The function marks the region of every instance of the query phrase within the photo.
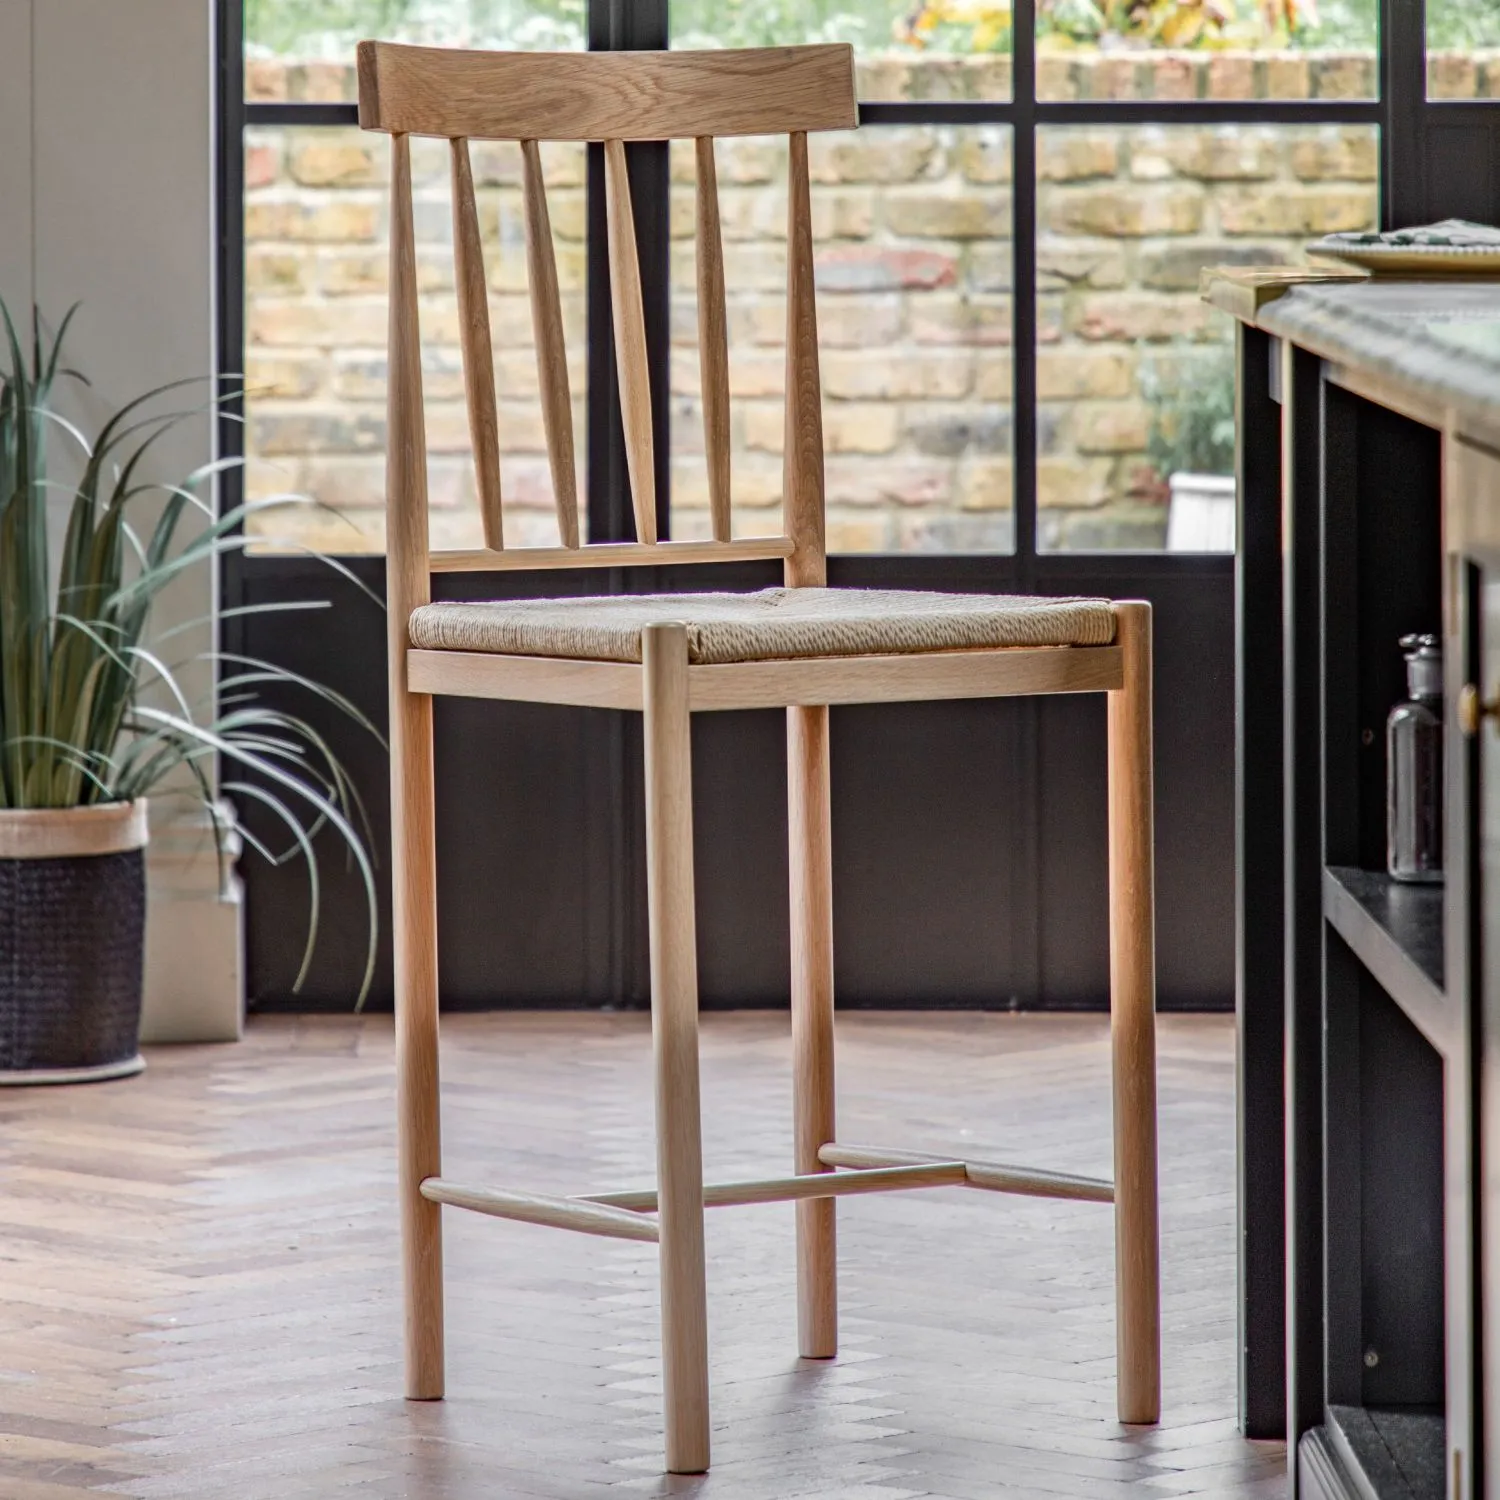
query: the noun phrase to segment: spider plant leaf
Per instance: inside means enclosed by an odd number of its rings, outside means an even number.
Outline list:
[[[125,653],[135,660],[144,661],[154,669],[157,674],[157,680],[165,686],[176,702],[180,712],[184,717],[191,718],[192,712],[172,670],[152,652],[145,648],[134,646],[128,646]]]
[[[54,750],[98,790],[102,801],[117,800],[111,775],[112,765],[107,757],[100,758],[95,754],[82,752],[72,741],[39,735],[21,737],[27,744],[43,744]],[[75,797],[69,799],[40,802],[37,806],[66,807],[79,805],[79,799]]]
[[[377,909],[373,868],[360,837],[334,801],[309,787],[306,782],[280,768],[273,759],[238,747],[233,738],[188,720],[179,719],[148,706],[140,705],[136,713],[143,719],[174,728],[187,739],[196,739],[279,785],[311,805],[335,828],[354,857],[364,886],[370,920],[366,962],[355,1010],[362,1010],[374,973]]]
[[[279,867],[285,864],[288,858],[287,854],[279,855],[242,822],[237,821],[235,827],[241,839],[272,867]],[[294,855],[298,852],[294,844],[290,854]]]
[[[227,685],[237,685],[260,681],[298,685],[337,708],[345,715],[370,733],[383,748],[388,748],[383,734],[368,716],[344,694],[302,674],[255,657],[233,652],[212,651],[204,653],[206,659],[251,668],[252,672],[227,679]]]
[[[251,615],[325,610],[332,609],[331,600],[303,600],[299,601],[268,601],[225,608],[213,614],[194,616],[170,628],[155,633],[155,638],[159,643],[185,633],[213,625],[227,619]]]
[[[156,793],[192,796],[214,808],[214,764],[242,766],[252,774],[232,784],[241,797],[259,802],[292,831],[284,857],[247,832],[244,846],[272,858],[307,858],[313,892],[309,935],[296,984],[304,981],[323,907],[315,841],[326,827],[335,831],[362,876],[371,922],[360,1004],[373,974],[376,910],[371,862],[361,840],[370,822],[353,784],[327,742],[307,721],[261,702],[266,688],[293,687],[318,694],[332,709],[377,732],[344,696],[260,660],[200,652],[172,661],[146,634],[155,602],[176,578],[248,543],[242,528],[259,511],[308,502],[298,497],[270,497],[216,516],[206,492],[219,474],[244,466],[240,457],[215,458],[175,484],[152,477],[149,462],[168,432],[204,413],[242,422],[227,406],[244,382],[209,383],[205,401],[179,403],[172,394],[205,383],[196,378],[164,383],[117,408],[93,437],[53,407],[53,382],[80,376],[63,362],[63,343],[77,309],[49,336],[35,308],[25,349],[9,310],[0,302],[0,775],[0,807],[63,806]],[[84,458],[76,485],[54,482],[47,473],[48,443],[75,445]],[[201,703],[189,700],[184,672],[199,663],[225,679]],[[49,570],[49,507],[61,498],[64,517],[54,575]],[[326,601],[237,607],[231,614],[330,607]],[[212,824],[223,873],[226,824],[215,811]],[[331,563],[344,578],[375,597],[347,566]],[[177,623],[162,639],[204,624]],[[142,694],[160,694],[162,707],[142,701]],[[142,510],[149,502],[157,507],[147,526]],[[191,785],[176,792],[174,774]]]
[[[51,386],[58,371],[58,363],[67,332],[74,318],[82,306],[82,302],[75,302],[68,309],[64,315],[53,338],[52,348],[46,366],[44,382],[47,387]],[[36,308],[34,310],[34,326],[39,324]],[[83,379],[74,371],[66,371],[78,378]]]
[[[37,411],[38,420],[51,423],[59,427],[75,439],[82,451],[87,454],[91,451],[86,435],[73,423],[54,410],[41,406]]]
[[[329,779],[322,783],[341,809],[357,817],[368,848],[372,848],[375,843],[372,824],[363,800],[341,762],[321,735],[302,718],[260,708],[226,717],[221,723],[232,726],[237,734],[243,734],[242,722],[262,722],[280,724],[317,752]]]

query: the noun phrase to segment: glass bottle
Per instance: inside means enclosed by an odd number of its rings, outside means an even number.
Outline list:
[[[1442,881],[1442,797],[1443,763],[1442,650],[1436,635],[1406,635],[1400,641],[1407,665],[1409,700],[1393,707],[1387,723],[1388,872],[1395,881],[1434,884]]]

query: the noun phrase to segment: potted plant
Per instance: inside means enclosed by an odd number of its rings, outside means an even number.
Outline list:
[[[190,701],[181,683],[185,664],[147,641],[153,605],[175,578],[241,543],[240,524],[249,512],[293,498],[256,502],[218,518],[201,493],[227,464],[210,464],[177,484],[156,483],[145,475],[154,443],[190,412],[152,414],[153,404],[192,381],[150,392],[116,411],[91,442],[52,403],[55,382],[75,374],[59,364],[68,318],[49,343],[34,313],[30,359],[0,302],[10,368],[0,373],[0,1084],[104,1079],[138,1072],[145,902],[146,799],[152,792],[198,796],[213,809],[213,760],[248,774],[224,782],[224,791],[254,798],[274,810],[310,869],[312,910],[303,969],[316,937],[318,887],[311,835],[324,824],[338,831],[362,871],[372,919],[366,981],[374,959],[374,884],[352,787],[324,741],[305,721],[260,701],[264,686],[296,682],[373,728],[343,697],[267,663],[207,652],[221,678],[207,704]],[[76,484],[49,474],[49,448],[67,443]],[[49,507],[67,514],[60,540],[49,536]]]
[[[1235,399],[1233,359],[1220,350],[1179,353],[1172,361],[1161,360],[1143,365],[1141,383],[1152,412],[1147,449],[1149,459],[1169,491],[1166,546],[1169,551],[1223,552],[1235,550]]]

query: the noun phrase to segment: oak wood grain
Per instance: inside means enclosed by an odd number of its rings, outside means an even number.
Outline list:
[[[654,1243],[659,1240],[657,1223],[638,1214],[605,1205],[596,1199],[586,1201],[536,1193],[468,1185],[431,1177],[420,1186],[423,1196],[434,1203],[462,1208],[485,1215],[604,1237]]]
[[[788,177],[787,313],[784,446],[783,455],[783,529],[797,547],[784,566],[788,586],[824,586],[827,581],[824,502],[824,456],[808,157],[806,133],[794,132],[790,135]]]
[[[502,498],[493,355],[484,258],[479,229],[468,140],[459,136],[450,141],[456,282],[467,410],[475,468],[476,489],[486,548],[497,550],[503,547]]]
[[[530,298],[544,429],[562,547],[571,549],[579,546],[579,513],[572,405],[554,242],[538,143],[534,140],[522,140],[523,200]]]
[[[1113,1184],[1108,1180],[1067,1173],[978,1161],[964,1161],[966,1185],[984,1190],[1077,1201],[1114,1202]],[[835,1142],[821,1147],[820,1160],[831,1166],[862,1169],[875,1167],[940,1163],[946,1160],[941,1154],[898,1148],[851,1145]]]
[[[1013,648],[997,651],[923,653],[895,656],[848,657],[689,666],[689,688],[693,712],[856,703],[895,702],[1106,691],[1121,682],[1121,654],[1117,647],[1099,648]],[[640,670],[632,664],[415,649],[408,651],[408,671],[423,692],[630,709],[640,709]]]
[[[994,651],[963,651],[702,665],[690,669],[693,711],[1015,696],[1061,692],[1096,692],[1119,684],[1120,658],[1117,647],[1090,648],[1010,648]]]
[[[387,601],[390,713],[393,929],[397,1040],[398,1150],[405,1293],[406,1393],[415,1400],[441,1398],[444,1386],[443,1274],[440,1209],[420,1193],[421,1182],[441,1171],[438,1059],[438,989],[436,924],[432,699],[410,688],[406,671],[407,621],[412,610],[429,601],[426,458],[409,138],[398,134],[392,138],[387,447]]]
[[[611,301],[621,414],[637,539],[643,545],[657,541],[655,465],[651,390],[640,271],[625,146],[619,139],[605,141],[605,170]]]
[[[790,539],[778,536],[743,538],[726,542],[593,543],[581,548],[516,547],[498,553],[479,549],[439,550],[429,554],[432,572],[475,572],[647,566],[768,560],[789,557],[794,549]]]
[[[358,44],[359,120],[364,129],[450,137],[555,140],[654,140],[854,128],[857,124],[852,47],[847,44],[701,51],[540,53],[466,51],[367,41]]]
[[[407,653],[409,679],[414,689],[425,693],[640,711],[642,706],[641,668],[635,664],[413,649]]]
[[[966,1186],[968,1179],[964,1163],[934,1157],[929,1160],[850,1172],[821,1171],[812,1174],[752,1179],[704,1185],[703,1204],[705,1208],[807,1200],[898,1191],[920,1188]],[[659,1196],[654,1189],[612,1191],[585,1195],[580,1201],[640,1212],[655,1212]]]
[[[647,889],[660,1237],[662,1356],[665,1391],[666,1467],[675,1474],[706,1471],[710,1460],[706,1283],[703,1215],[703,1177],[699,1086],[697,944],[693,849],[692,782],[687,638],[681,624],[652,624],[643,634],[644,737]]]
[[[731,440],[726,291],[714,144],[712,137],[700,137],[695,141],[696,169],[696,252],[698,335],[704,432],[712,531],[717,541],[731,538]]]
[[[793,1138],[795,1170],[800,1174],[827,1170],[819,1153],[836,1135],[834,1027],[834,984],[829,715],[827,706],[794,706],[787,710],[788,829],[793,1057]],[[830,1359],[836,1354],[838,1342],[836,1207],[830,1199],[798,1204],[797,1213],[798,1311],[799,1349],[803,1358]]]
[[[1120,1420],[1127,1423],[1157,1422],[1161,1404],[1160,1331],[1160,1260],[1158,1214],[1155,1007],[1151,605],[1127,601],[1117,605],[1117,639],[1124,655],[1124,682],[1108,696],[1109,914],[1114,1107],[1118,1369],[1117,1383]]]

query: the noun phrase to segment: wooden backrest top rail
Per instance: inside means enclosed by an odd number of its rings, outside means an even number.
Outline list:
[[[672,51],[547,53],[466,51],[367,41],[358,46],[359,116],[361,127],[390,133],[511,140],[632,141],[846,129],[857,125],[852,46],[843,44],[690,52]]]
[[[624,142],[685,135],[694,138],[697,170],[697,270],[704,433],[713,542],[696,547],[698,561],[732,560],[746,544],[731,542],[731,483],[726,295],[713,140],[717,134],[785,132],[789,139],[786,426],[782,536],[749,539],[759,556],[782,555],[791,585],[825,582],[823,452],[806,131],[856,125],[851,48],[843,45],[699,53],[575,54],[480,53],[366,42],[360,48],[360,123],[393,136],[390,432],[409,449],[390,470],[401,481],[388,483],[388,542],[394,571],[427,579],[432,571],[590,565],[565,556],[580,545],[571,408],[555,258],[537,141],[603,139],[613,334],[636,536],[629,561],[656,546],[655,452],[642,287]],[[503,551],[499,441],[486,275],[468,150],[471,138],[516,139],[522,150],[526,237],[535,347],[562,548],[523,548],[513,557]],[[409,148],[412,133],[448,137],[452,170],[455,261],[467,401],[485,546],[475,551],[433,555],[427,542],[425,462],[414,468],[412,445],[424,446]],[[678,546],[669,560],[687,560]]]

